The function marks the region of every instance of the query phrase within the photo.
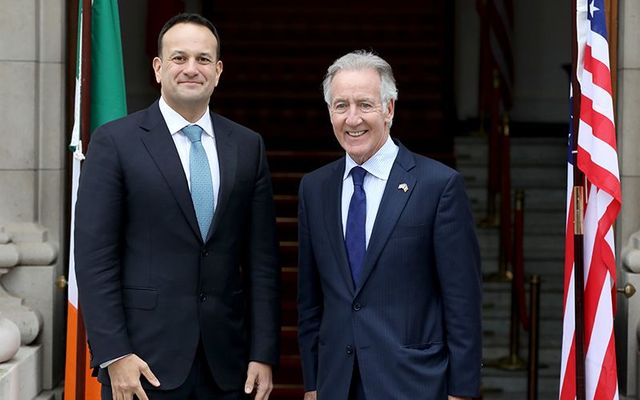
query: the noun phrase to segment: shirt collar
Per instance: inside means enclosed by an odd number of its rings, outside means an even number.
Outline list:
[[[371,157],[361,165],[358,164],[347,154],[345,158],[345,169],[343,177],[343,181],[347,179],[352,168],[359,165],[363,168],[370,174],[381,180],[387,180],[389,176],[394,161],[398,153],[399,148],[393,141],[389,135],[383,146]]]
[[[159,98],[159,106],[161,113],[170,132],[173,135],[177,133],[186,126],[191,125],[199,125],[207,135],[214,137],[213,127],[212,125],[211,116],[208,108],[199,120],[194,123],[189,122],[176,111],[170,107],[162,97]]]

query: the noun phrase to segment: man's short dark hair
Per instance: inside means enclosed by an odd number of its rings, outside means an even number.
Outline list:
[[[216,39],[217,43],[216,56],[218,61],[220,60],[221,48],[221,44],[219,35],[213,23],[206,18],[196,13],[182,13],[172,17],[165,23],[160,32],[158,38],[158,55],[160,58],[162,51],[162,41],[163,37],[168,30],[174,26],[181,23],[190,23],[203,26],[210,30]]]

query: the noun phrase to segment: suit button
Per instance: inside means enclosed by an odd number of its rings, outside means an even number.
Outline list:
[[[201,254],[203,257],[207,257],[209,254],[208,250],[206,249],[202,249]]]
[[[355,311],[360,311],[362,307],[361,304],[356,302],[352,305],[352,309]]]
[[[353,347],[351,345],[347,345],[346,348],[346,354],[348,355],[352,355],[353,353]]]
[[[200,302],[206,302],[207,298],[206,294],[204,293],[200,293],[199,298]]]

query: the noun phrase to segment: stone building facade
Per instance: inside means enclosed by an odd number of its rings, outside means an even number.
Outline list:
[[[0,137],[0,227],[0,291],[0,315],[21,314],[23,335],[35,334],[37,338],[25,344],[11,361],[0,365],[0,398],[30,398],[49,399],[58,394],[63,375],[64,362],[65,290],[57,287],[56,280],[65,274],[68,244],[67,235],[69,212],[67,187],[69,179],[67,144],[69,140],[66,91],[67,51],[67,2],[62,0],[0,0]],[[620,286],[630,283],[640,290],[640,160],[637,154],[640,144],[640,49],[637,44],[640,39],[640,3],[636,0],[619,0],[617,83],[617,119],[620,166],[624,204],[617,224],[618,274]],[[619,296],[616,326],[621,393],[630,399],[640,398],[640,356],[638,345],[640,338],[640,293],[628,299]],[[456,7],[473,11],[472,1],[456,0]],[[25,378],[18,382],[7,377],[13,372]],[[465,80],[469,73],[456,69],[459,80]],[[471,97],[464,93],[465,88],[459,88],[458,98]],[[553,9],[542,9],[542,13],[555,14]],[[465,48],[470,44],[458,42],[457,48]],[[544,96],[539,96],[539,103],[544,103]],[[477,65],[470,61],[467,68]],[[534,57],[546,57],[543,52]]]

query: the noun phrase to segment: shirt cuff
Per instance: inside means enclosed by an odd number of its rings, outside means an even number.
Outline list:
[[[133,353],[129,353],[119,357],[105,362],[100,364],[100,368],[106,368],[113,363],[123,358],[128,356]]]

